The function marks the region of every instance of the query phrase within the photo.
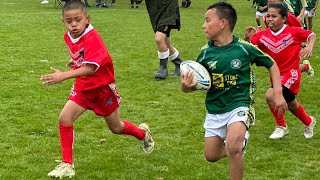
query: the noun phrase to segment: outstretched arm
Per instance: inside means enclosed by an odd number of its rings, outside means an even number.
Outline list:
[[[316,34],[312,33],[314,34],[312,34],[309,36],[307,46],[300,51],[300,57],[302,58],[307,57],[311,57],[312,55],[313,48],[315,44],[316,40]]]
[[[82,76],[87,76],[93,74],[97,68],[96,65],[88,64],[84,65],[86,66],[82,66],[82,67],[75,70],[71,70],[63,72],[62,72],[59,70],[52,67],[50,68],[53,72],[53,73],[41,76],[40,80],[43,81],[43,84],[48,85],[56,84],[68,79],[74,78]]]

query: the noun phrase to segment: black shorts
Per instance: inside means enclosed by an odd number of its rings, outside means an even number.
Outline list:
[[[172,27],[168,25],[163,25],[165,26],[160,26],[154,30],[156,31],[154,32],[161,32],[167,35],[166,36],[166,37],[170,37],[170,34]]]
[[[287,103],[289,103],[293,101],[294,99],[295,101],[296,96],[291,90],[286,87],[282,85],[282,92],[283,96]],[[273,86],[270,87],[273,88]]]
[[[284,86],[282,86],[283,96],[287,103],[289,103],[295,100],[296,96],[291,90]]]

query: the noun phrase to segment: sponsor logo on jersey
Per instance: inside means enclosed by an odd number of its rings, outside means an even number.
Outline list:
[[[215,61],[207,63],[209,64],[209,69],[212,69],[210,70],[216,69],[216,67],[217,61]]]

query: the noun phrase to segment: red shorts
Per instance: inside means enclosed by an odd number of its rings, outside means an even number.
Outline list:
[[[76,103],[82,107],[93,111],[99,116],[108,116],[118,108],[121,102],[121,98],[115,86],[116,85],[112,83],[105,86],[99,87],[94,89],[83,91],[79,91],[76,89],[72,88],[68,99],[75,102]]]
[[[299,93],[300,85],[301,76],[301,72],[300,70],[296,70],[292,69],[289,74],[281,74],[281,84],[289,89],[296,95]]]

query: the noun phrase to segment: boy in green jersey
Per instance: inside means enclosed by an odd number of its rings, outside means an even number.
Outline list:
[[[246,141],[248,137],[248,130],[254,119],[254,112],[251,106],[253,102],[253,94],[255,87],[255,78],[251,68],[254,63],[258,66],[263,66],[267,68],[272,78],[272,85],[275,90],[273,95],[277,111],[280,115],[287,109],[287,105],[282,95],[282,89],[280,81],[280,75],[278,67],[271,57],[267,55],[254,46],[232,35],[232,33],[237,20],[237,15],[235,9],[229,4],[225,2],[218,2],[208,7],[205,17],[205,21],[203,27],[205,35],[209,41],[207,45],[202,49],[196,61],[204,66],[212,77],[212,85],[207,93],[205,101],[207,112],[204,124],[205,132],[205,141],[204,154],[207,161],[211,162],[215,162],[224,157],[228,157],[230,180],[242,179],[243,175],[244,167],[243,151],[246,145]],[[181,88],[183,92],[190,92],[195,91],[196,83],[193,83],[194,74],[188,72],[181,75]]]
[[[254,0],[253,3],[253,5],[256,4],[256,14],[255,12],[256,17],[256,21],[258,28],[257,26],[257,31],[261,31],[261,25],[260,18],[262,18],[263,19],[266,14],[268,10],[267,5],[267,0]]]
[[[312,30],[313,24],[313,17],[315,16],[319,1],[320,0],[307,0],[308,7],[306,8],[304,20],[305,24],[307,24],[307,28],[308,30]]]

